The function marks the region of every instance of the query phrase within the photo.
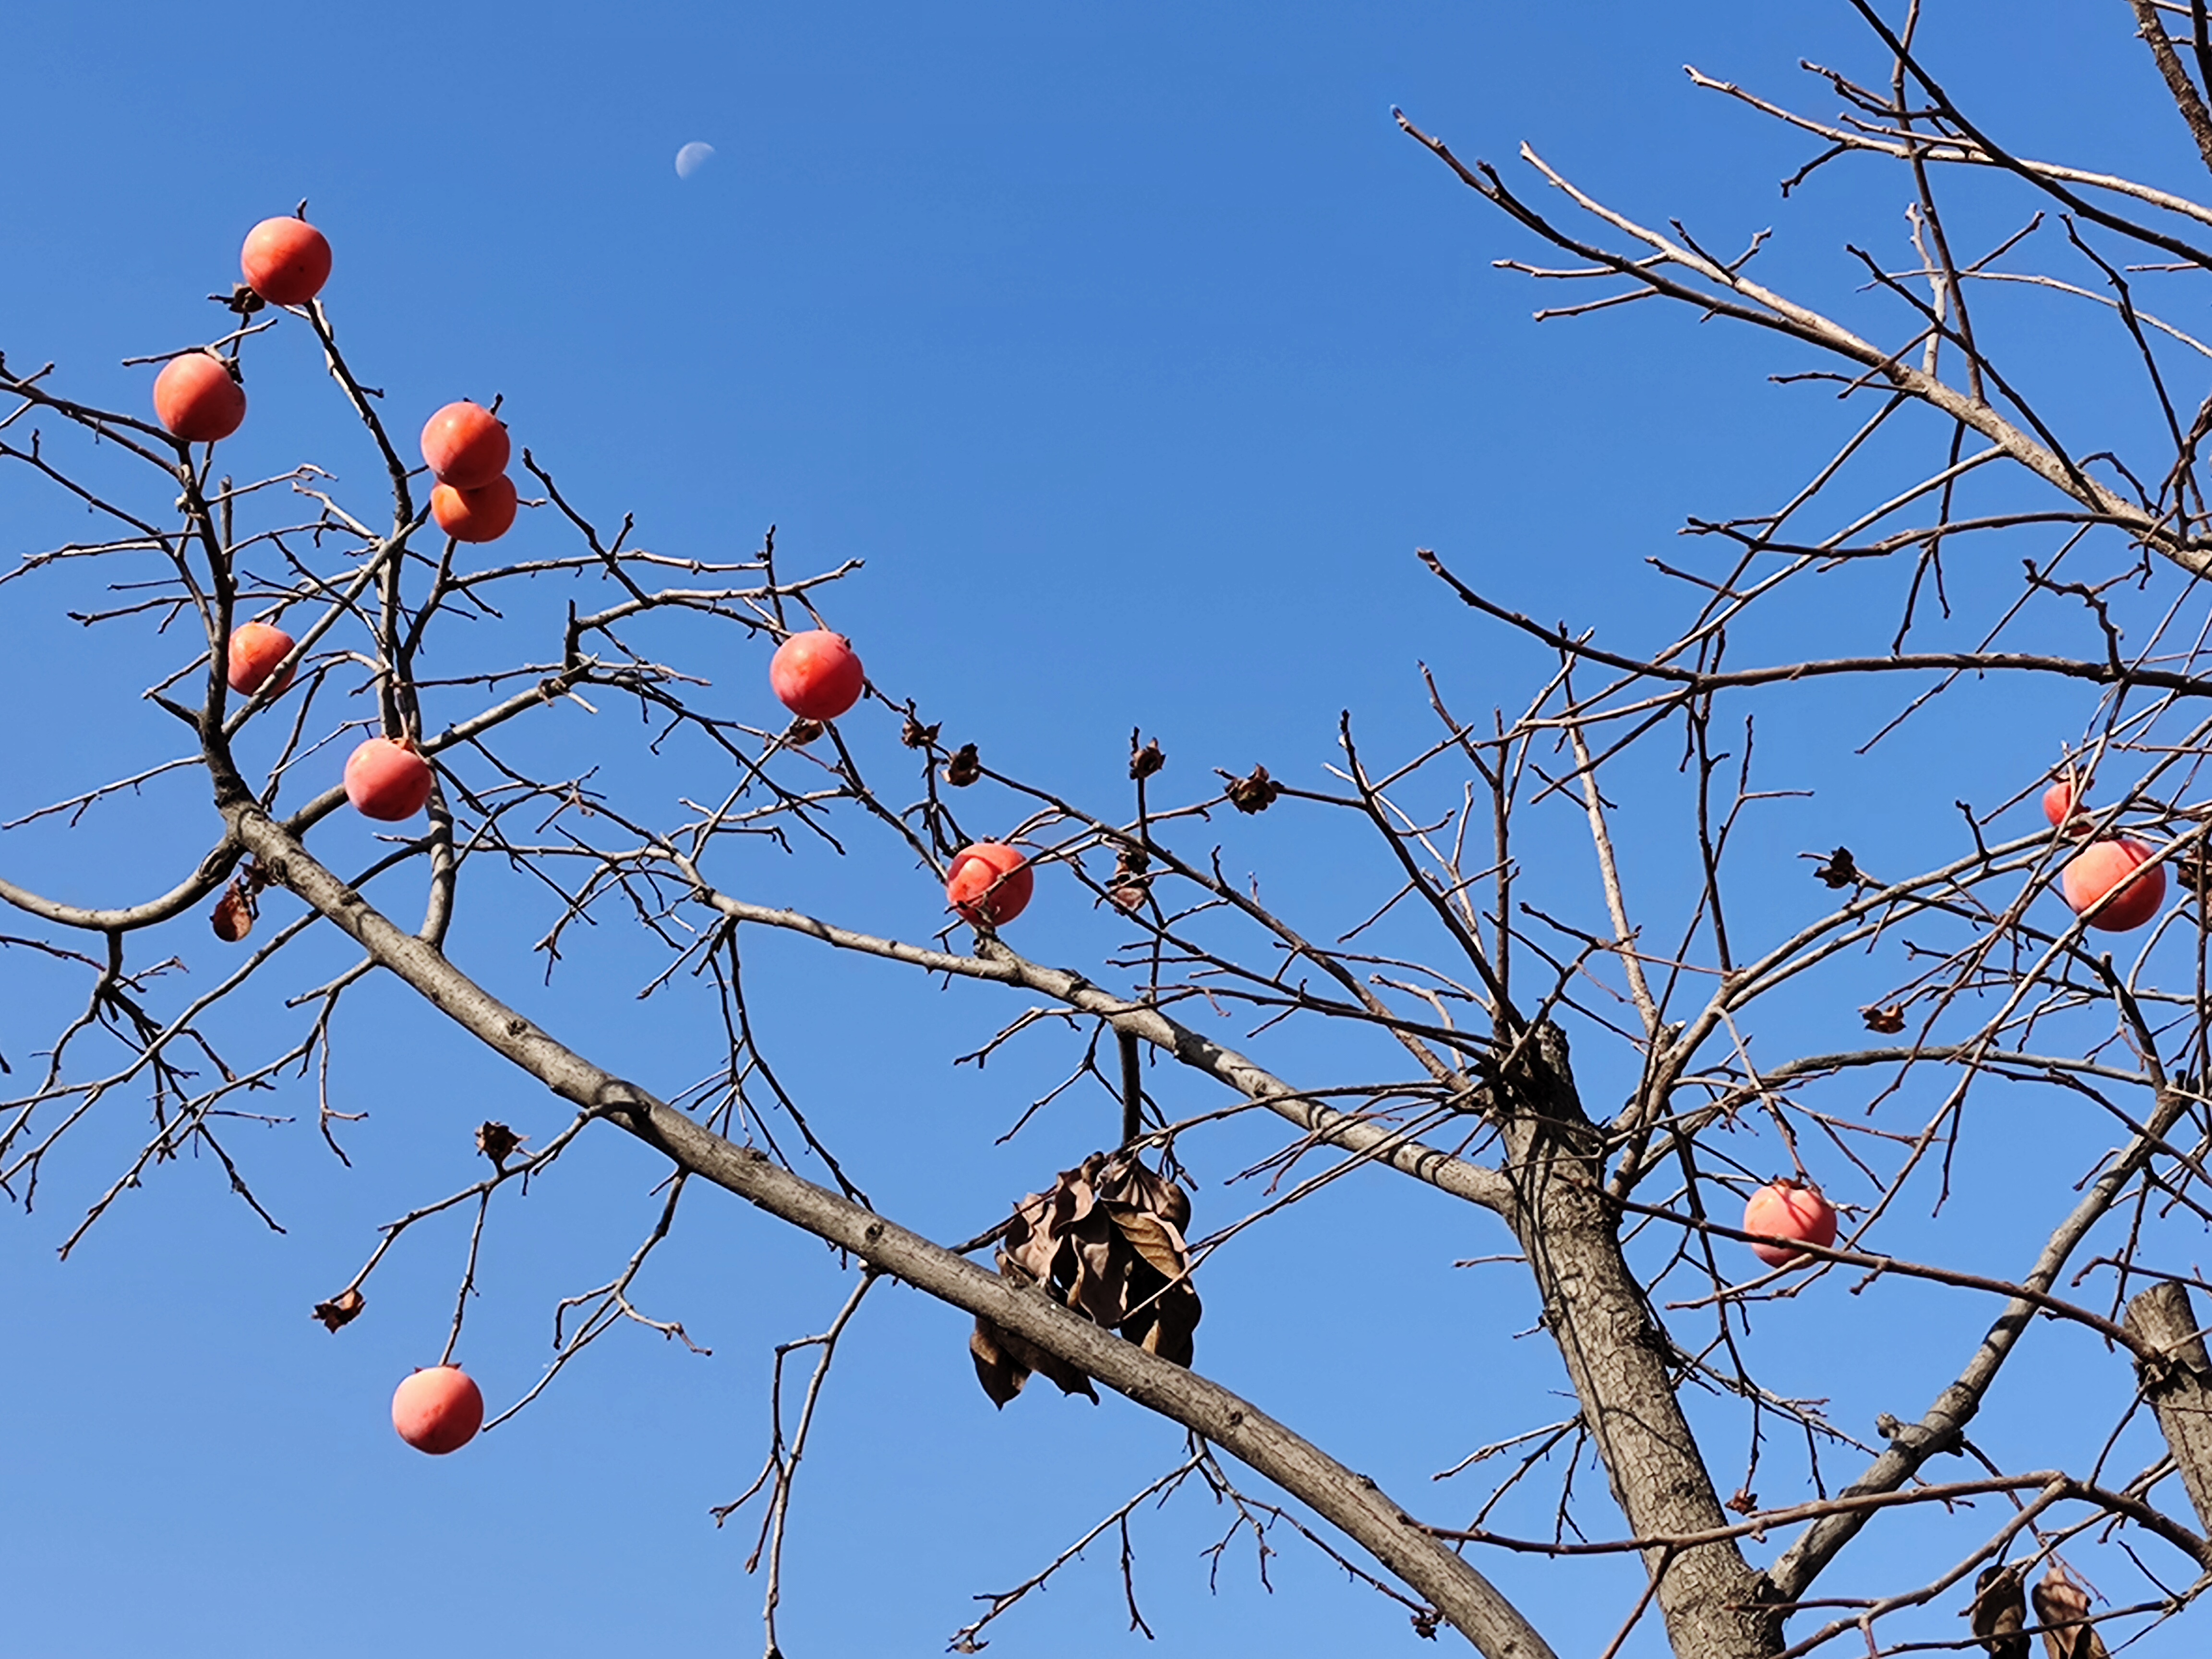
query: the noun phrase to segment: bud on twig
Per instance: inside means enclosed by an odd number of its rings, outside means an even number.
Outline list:
[[[1265,766],[1257,764],[1248,776],[1231,779],[1225,790],[1228,799],[1242,813],[1255,814],[1266,811],[1282,794],[1282,787],[1271,779]]]

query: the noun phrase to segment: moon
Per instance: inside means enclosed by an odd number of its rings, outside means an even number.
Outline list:
[[[679,178],[688,179],[711,159],[715,152],[712,145],[700,140],[684,143],[677,153],[674,163],[675,170]]]

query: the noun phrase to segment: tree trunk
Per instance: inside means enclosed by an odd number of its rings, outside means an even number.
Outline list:
[[[1521,1194],[1516,1228],[1543,1297],[1545,1322],[1557,1342],[1616,1501],[1636,1538],[1672,1538],[1717,1529],[1729,1523],[1680,1404],[1668,1361],[1671,1346],[1621,1254],[1617,1218],[1603,1200],[1601,1138],[1579,1106],[1563,1035],[1548,1025],[1539,1035],[1536,1060],[1508,1091],[1505,1130],[1510,1175]],[[1781,1620],[1759,1595],[1763,1580],[1746,1563],[1735,1540],[1723,1540],[1677,1550],[1658,1546],[1645,1551],[1647,1571],[1660,1576],[1656,1594],[1674,1653],[1682,1659],[1766,1659],[1781,1650]]]
[[[2124,1322],[2127,1329],[2161,1351],[2160,1363],[2139,1364],[2142,1395],[2151,1403],[2202,1528],[2212,1534],[2212,1358],[2208,1357],[2186,1286],[2171,1281],[2159,1283],[2129,1301]]]

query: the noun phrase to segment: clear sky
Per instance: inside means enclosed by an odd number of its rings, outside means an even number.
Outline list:
[[[1776,224],[1775,270],[1846,292],[1845,235],[1898,240],[1900,180],[1843,170],[1784,205],[1774,188],[1807,150],[1686,83],[1683,62],[1829,107],[1795,69],[1801,55],[1880,73],[1840,4],[1589,8],[1455,3],[447,4],[388,0],[281,11],[26,3],[0,15],[9,100],[0,191],[0,350],[134,408],[147,380],[118,360],[205,338],[245,229],[305,198],[337,251],[326,302],[362,374],[402,408],[501,393],[517,434],[578,498],[669,552],[744,553],[774,523],[787,568],[866,561],[830,603],[872,670],[1012,770],[1110,802],[1132,725],[1160,733],[1174,764],[1321,778],[1347,707],[1385,742],[1420,729],[1425,659],[1480,703],[1522,699],[1532,665],[1445,602],[1411,556],[1431,546],[1516,606],[1636,637],[1685,514],[1754,511],[1786,495],[1848,416],[1765,378],[1796,363],[1768,340],[1645,311],[1536,328],[1538,293],[1490,262],[1532,250],[1392,125],[1394,102],[1462,151],[1508,163],[1523,137],[1641,218],[1681,216],[1727,246]],[[334,1340],[306,1316],[372,1248],[376,1224],[473,1176],[467,1132],[488,1115],[546,1133],[554,1109],[384,987],[356,999],[339,1043],[351,1172],[301,1123],[246,1135],[255,1182],[288,1232],[269,1235],[204,1164],[161,1170],[64,1265],[52,1253],[139,1124],[92,1125],[31,1214],[0,1217],[0,1556],[9,1583],[0,1646],[39,1657],[757,1651],[750,1529],[708,1521],[758,1468],[771,1345],[822,1328],[845,1287],[822,1249],[708,1193],[640,1291],[714,1354],[623,1331],[465,1455],[425,1461],[391,1436],[388,1392],[443,1341],[465,1232],[423,1230],[380,1273],[367,1318]],[[792,1658],[937,1652],[981,1593],[1018,1581],[1176,1458],[1181,1437],[1128,1406],[1031,1395],[994,1413],[969,1373],[965,1318],[896,1288],[878,1294],[834,1376],[796,1510],[784,1629]],[[1346,1183],[1212,1269],[1200,1362],[1441,1522],[1472,1507],[1431,1474],[1560,1412],[1559,1371],[1514,1269],[1450,1267],[1507,1246],[1488,1218],[1383,1183]],[[1112,1133],[1097,1102],[993,1146],[1059,1063],[1044,1048],[955,1070],[1012,1006],[764,941],[770,1048],[891,1215],[958,1237]],[[1000,1630],[1004,1654],[1422,1652],[1401,1615],[1290,1540],[1264,1593],[1238,1545],[1211,1595],[1202,1549],[1228,1522],[1194,1496],[1138,1532],[1150,1644],[1128,1633],[1110,1544]],[[1992,96],[2021,148],[2179,173],[2187,152],[2117,8],[1936,2],[1934,29],[1965,93]],[[160,652],[146,635],[84,635],[49,596],[0,608],[0,693],[18,713],[0,804],[9,817],[167,750],[137,695]],[[496,1230],[464,1356],[501,1407],[543,1366],[553,1301],[609,1277],[653,1219],[651,1160],[608,1135]],[[1891,838],[2025,784],[2087,708],[2051,697],[1961,751],[1913,739],[1834,768],[1764,844],[1798,904],[1801,848]],[[651,970],[611,944],[540,992],[537,927],[474,913],[455,947],[490,983],[614,1065],[647,1073],[684,1038],[630,993]],[[1771,1312],[1789,1387],[1816,1395],[1874,1356],[1850,1421],[1917,1412],[1979,1325],[1929,1327],[1907,1295],[1874,1333],[1801,1305]],[[174,844],[124,809],[25,855],[70,896],[111,903],[166,886],[206,812],[179,793]],[[374,483],[296,325],[265,352],[253,441]],[[902,865],[755,870],[745,894],[916,937],[934,925]],[[1596,1650],[1620,1613],[1581,1577],[1512,1562],[1497,1570],[1565,1653]],[[21,1079],[64,1002],[19,954],[0,957],[0,1050]],[[1333,902],[1333,868],[1271,818],[1246,850],[1292,902]],[[1966,1200],[1965,1240],[2008,1273],[2052,1213],[2010,1210],[1984,1188]],[[70,533],[13,477],[0,480],[1,560]],[[1828,710],[1780,727],[1778,754],[1868,727]],[[2053,1336],[2051,1359],[2130,1386],[2119,1361]],[[1024,943],[1072,966],[1090,939],[1048,920]],[[218,962],[197,920],[174,945],[201,983]],[[1247,1200],[1215,1184],[1196,1196],[1215,1222]],[[716,152],[687,179],[672,164],[688,141]],[[305,1083],[270,1108],[313,1115]]]

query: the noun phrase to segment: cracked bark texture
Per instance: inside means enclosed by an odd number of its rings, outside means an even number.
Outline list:
[[[2160,1364],[2140,1365],[2142,1394],[2152,1407],[2202,1527],[2212,1533],[2212,1357],[2209,1357],[2187,1287],[2172,1281],[2158,1284],[2129,1301],[2124,1327],[2162,1351]]]
[[[1545,1322],[1558,1346],[1615,1498],[1634,1537],[1674,1537],[1724,1528],[1729,1522],[1677,1398],[1670,1343],[1622,1255],[1617,1218],[1602,1194],[1601,1136],[1584,1113],[1574,1086],[1565,1034],[1547,1024],[1539,1033],[1528,1068],[1503,1091],[1507,1170],[1520,1196],[1514,1225],[1542,1296]],[[1735,1540],[1724,1540],[1674,1551],[1656,1547],[1644,1552],[1647,1571],[1660,1576],[1656,1594],[1674,1652],[1683,1659],[1767,1659],[1781,1649],[1781,1618],[1764,1602],[1764,1577],[1747,1564]]]

